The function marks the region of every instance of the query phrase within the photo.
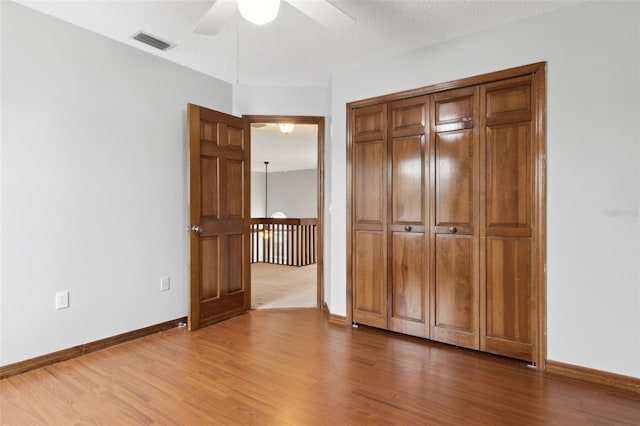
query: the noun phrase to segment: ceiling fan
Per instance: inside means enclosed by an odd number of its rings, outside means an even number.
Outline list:
[[[194,30],[196,34],[215,36],[237,11],[246,19],[259,25],[272,21],[277,16],[281,0],[215,0],[214,3],[201,19]],[[291,5],[332,32],[342,33],[356,21],[351,17],[326,0],[284,0]],[[259,14],[264,11],[264,15]]]

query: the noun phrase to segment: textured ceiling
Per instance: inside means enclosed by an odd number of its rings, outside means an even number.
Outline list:
[[[254,25],[235,15],[214,37],[195,34],[192,30],[213,2],[197,0],[115,1],[86,0],[82,1],[16,1],[19,3],[148,52],[231,83],[282,86],[327,86],[333,70],[365,63],[373,59],[388,57],[417,48],[578,3],[574,1],[452,1],[402,0],[331,0],[330,2],[355,19],[356,23],[341,35],[328,31],[283,0],[277,20],[261,27]],[[175,48],[162,52],[132,40],[130,36],[141,30],[175,44]]]

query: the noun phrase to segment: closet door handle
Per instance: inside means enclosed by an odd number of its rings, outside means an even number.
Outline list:
[[[452,227],[454,226],[448,228],[449,233],[457,233],[457,227]]]
[[[404,227],[404,229],[406,232],[410,232],[412,229],[412,227],[408,225]]]

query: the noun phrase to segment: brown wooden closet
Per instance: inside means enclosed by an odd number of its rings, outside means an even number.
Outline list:
[[[544,97],[545,63],[531,65],[348,104],[348,318],[353,322],[542,364],[545,358],[544,319],[544,213],[545,191]]]

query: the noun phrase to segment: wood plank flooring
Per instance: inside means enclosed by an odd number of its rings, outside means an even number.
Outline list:
[[[615,424],[640,424],[640,400],[638,394],[542,374],[519,362],[365,327],[354,329],[330,324],[322,311],[316,309],[280,310],[258,310],[194,332],[178,328],[0,381],[0,424],[5,425],[109,425],[168,424],[191,425],[377,425],[381,424],[424,425],[510,424],[515,425],[555,424],[562,425]]]

